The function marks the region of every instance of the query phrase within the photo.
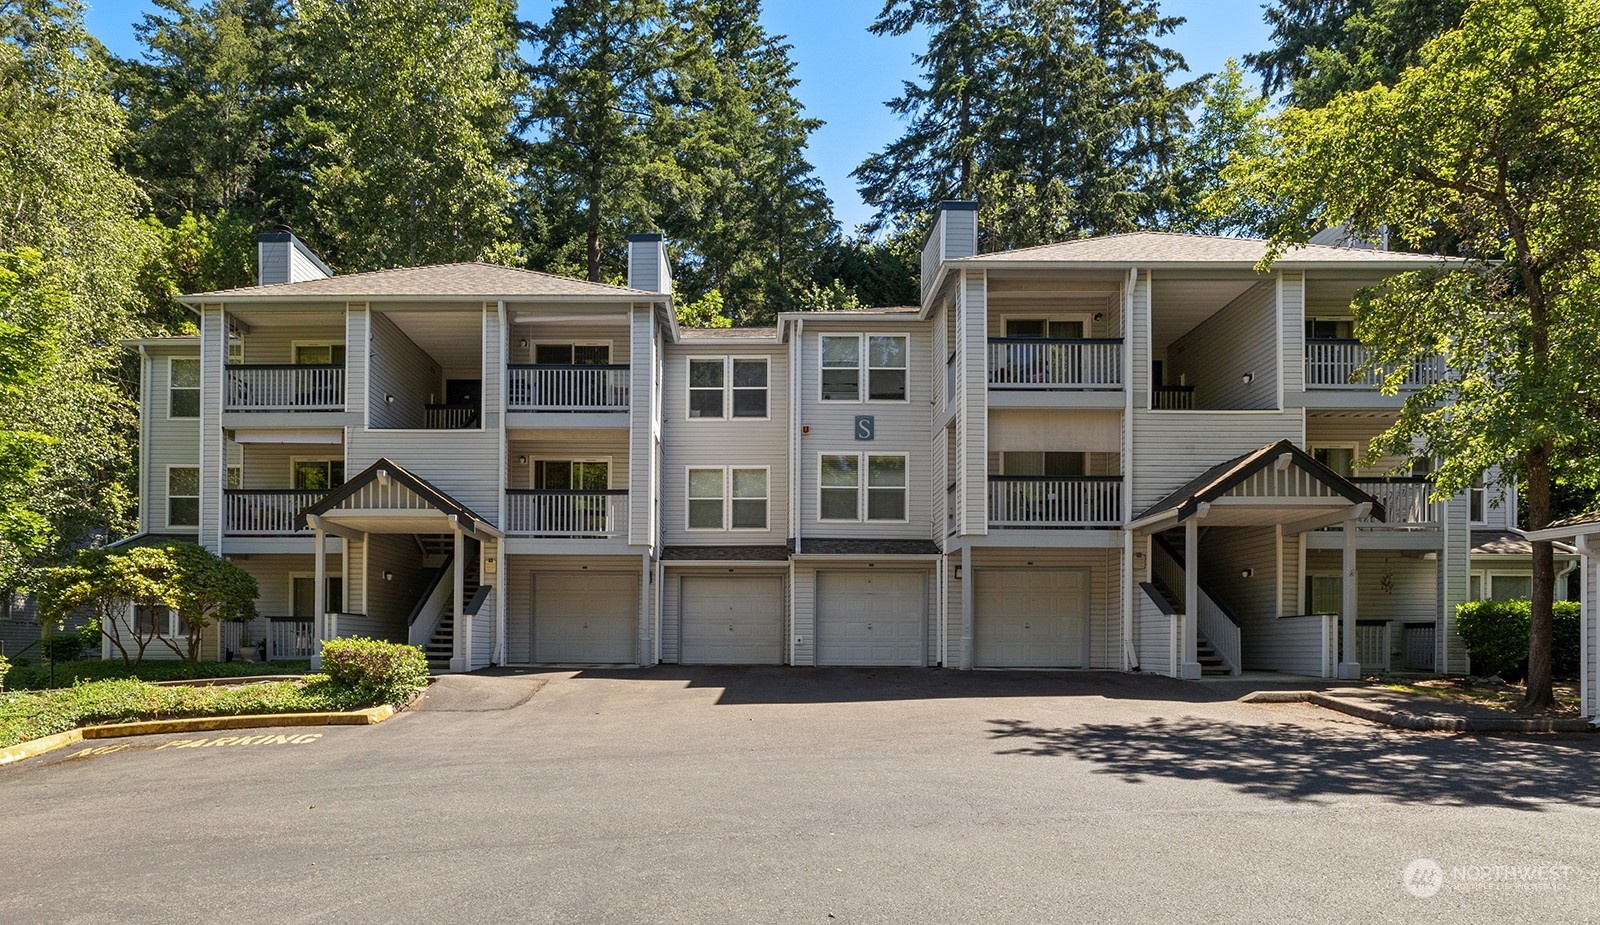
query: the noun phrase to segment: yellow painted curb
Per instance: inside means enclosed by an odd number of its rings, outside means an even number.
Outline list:
[[[81,741],[83,737],[82,730],[75,729],[12,745],[0,750],[0,766],[58,749]]]
[[[397,712],[391,704],[349,712],[325,712],[245,715],[188,718],[87,726],[10,746],[0,751],[0,766],[50,751],[88,739],[99,739],[164,734],[253,728],[346,725],[373,725],[389,719]]]

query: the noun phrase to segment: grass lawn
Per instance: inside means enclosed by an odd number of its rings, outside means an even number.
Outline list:
[[[55,687],[66,688],[82,682],[132,678],[148,681],[170,681],[253,676],[271,674],[306,674],[309,670],[309,661],[259,662],[194,662],[170,660],[148,661],[136,666],[125,666],[119,658],[104,660],[79,660],[58,662],[55,667]],[[3,685],[6,691],[43,690],[51,687],[49,665],[36,660],[26,665],[14,664]]]
[[[376,706],[382,699],[369,692],[330,681],[325,675],[309,675],[302,679],[227,686],[163,686],[136,679],[119,679],[88,682],[67,688],[41,691],[8,691],[0,694],[0,748],[85,725],[188,717],[347,710]]]
[[[1412,679],[1378,678],[1378,682],[1382,687],[1404,693],[1438,698],[1510,713],[1516,713],[1526,696],[1525,685],[1500,683],[1478,678],[1436,678]],[[1543,715],[1554,717],[1576,717],[1580,715],[1580,698],[1575,682],[1557,681],[1554,685],[1555,706]]]

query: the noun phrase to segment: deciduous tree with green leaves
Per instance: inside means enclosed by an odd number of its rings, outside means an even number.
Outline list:
[[[1434,476],[1437,496],[1455,494],[1496,463],[1523,487],[1530,529],[1549,524],[1553,483],[1559,478],[1594,485],[1600,471],[1582,450],[1600,444],[1600,160],[1600,7],[1591,0],[1473,0],[1456,28],[1422,49],[1419,66],[1405,70],[1393,85],[1340,94],[1319,110],[1287,109],[1277,121],[1268,149],[1226,171],[1234,186],[1220,199],[1256,202],[1273,215],[1273,254],[1328,225],[1345,225],[1376,240],[1381,228],[1402,242],[1432,241],[1442,228],[1467,259],[1400,275],[1359,296],[1354,306],[1358,336],[1370,347],[1370,368],[1386,372],[1384,389],[1395,393],[1411,363],[1442,355],[1450,372],[1440,381],[1408,395],[1397,423],[1373,442],[1373,452],[1413,455],[1418,449],[1442,461]],[[1527,708],[1551,705],[1552,545],[1535,542]]]

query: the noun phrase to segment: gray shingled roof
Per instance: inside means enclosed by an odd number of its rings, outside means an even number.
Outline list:
[[[593,297],[598,296],[659,298],[662,294],[575,279],[539,272],[484,263],[457,263],[450,264],[371,271],[300,282],[248,287],[189,295],[182,298],[183,302],[284,299],[418,297],[510,298],[544,296]]]
[[[801,555],[850,555],[854,556],[935,555],[941,551],[937,544],[928,540],[884,539],[826,538],[804,537],[801,544]],[[794,542],[791,538],[788,549],[793,550]]]
[[[1533,544],[1523,533],[1510,531],[1481,531],[1473,530],[1471,534],[1471,555],[1532,555]],[[1555,542],[1554,546],[1558,552],[1570,554],[1577,551],[1565,543]]]
[[[1159,514],[1175,513],[1179,521],[1186,520],[1202,503],[1215,500],[1256,472],[1274,463],[1280,455],[1288,453],[1297,465],[1352,502],[1370,502],[1372,519],[1380,521],[1386,520],[1386,510],[1377,499],[1323,464],[1288,440],[1281,440],[1255,451],[1212,466],[1135,517],[1134,521],[1143,521]]]
[[[1140,232],[1087,238],[957,259],[951,263],[1070,262],[1106,264],[1213,263],[1255,265],[1266,255],[1267,243],[1260,239],[1193,235],[1157,232]],[[1322,245],[1304,245],[1286,250],[1275,264],[1281,266],[1308,264],[1346,263],[1354,265],[1380,263],[1434,264],[1455,258],[1359,248]]]
[[[750,545],[748,546],[667,546],[663,548],[662,559],[670,561],[788,561],[788,549],[784,546]]]
[[[778,332],[777,327],[732,327],[728,328],[685,328],[680,330],[680,340],[685,342],[700,341],[745,340],[776,339]]]

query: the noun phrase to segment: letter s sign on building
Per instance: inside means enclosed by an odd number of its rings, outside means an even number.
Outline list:
[[[859,441],[870,441],[875,439],[875,417],[870,415],[856,415],[855,420],[855,439]]]

